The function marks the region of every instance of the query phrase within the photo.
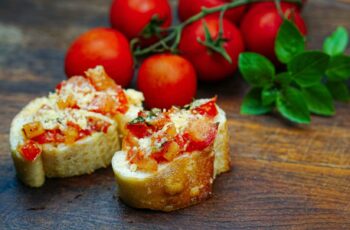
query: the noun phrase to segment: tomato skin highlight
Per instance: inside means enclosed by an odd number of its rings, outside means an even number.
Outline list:
[[[153,16],[157,15],[158,19],[162,20],[163,22],[161,25],[162,28],[167,28],[171,25],[172,19],[172,15],[170,6],[167,0],[114,0],[111,6],[110,13],[110,20],[112,27],[116,29],[125,34],[128,39],[132,39],[140,36],[144,28],[148,25],[151,20]],[[152,41],[147,42],[148,44],[152,43],[156,39],[151,39]]]
[[[20,147],[20,151],[22,155],[25,159],[29,161],[33,161],[41,154],[42,150],[40,146],[34,141],[30,140],[28,140]]]
[[[195,96],[197,87],[195,70],[190,62],[183,58],[177,55],[167,54],[159,54],[147,58],[142,64],[138,74],[137,85],[139,90],[142,91],[145,97],[145,103],[148,108],[169,108],[174,105],[181,106],[190,103]]]
[[[190,17],[200,12],[202,7],[210,8],[220,6],[222,5],[231,2],[228,0],[179,0],[178,9],[179,18],[183,21],[184,21]],[[232,9],[227,10],[225,13],[225,18],[229,20],[231,22],[236,24],[239,22],[245,11],[246,7],[245,5],[241,5],[243,6],[236,7]],[[212,15],[219,15],[219,13],[216,13]]]
[[[275,63],[275,65],[279,63],[276,56],[274,49],[275,45],[275,40],[279,29],[283,21],[276,8],[275,5],[270,3],[271,4],[258,5],[255,7],[253,6],[243,18],[241,25],[241,29],[247,49],[250,51],[259,53],[265,56]],[[304,21],[299,12],[295,10],[295,6],[290,6],[289,4],[281,3],[282,10],[285,15],[290,19],[292,19],[299,30],[303,35],[307,35],[307,29]]]
[[[84,76],[84,73],[87,69],[96,67],[98,65],[102,65],[105,69],[108,75],[118,84],[124,87],[128,86],[131,82],[133,71],[133,59],[128,41],[121,33],[115,30],[107,28],[96,28],[86,32],[78,37],[69,48],[65,58],[65,71],[68,78],[77,75]]]
[[[233,74],[237,69],[239,54],[244,51],[244,43],[240,31],[231,23],[225,19],[223,21],[223,28],[224,32],[223,36],[226,40],[223,46],[233,62],[231,64],[220,54],[211,50],[198,42],[198,40],[205,41],[205,32],[203,24],[205,22],[213,39],[217,39],[219,32],[219,18],[215,16],[210,16],[195,22],[187,27],[183,30],[179,46],[181,54],[193,64],[200,80],[209,81],[214,81],[221,80]]]

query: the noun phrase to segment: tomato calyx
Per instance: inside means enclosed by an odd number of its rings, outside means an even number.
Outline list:
[[[232,64],[232,60],[230,56],[224,47],[224,44],[229,41],[228,39],[224,37],[223,28],[223,19],[224,21],[222,14],[220,14],[219,23],[219,29],[218,34],[216,38],[213,38],[210,32],[207,24],[205,20],[205,18],[202,22],[202,27],[203,25],[205,39],[204,41],[199,38],[197,38],[197,42],[206,47],[210,50],[219,54],[227,61],[231,64]]]
[[[161,37],[162,28],[161,27],[165,21],[165,19],[161,19],[157,14],[155,15],[153,15],[151,19],[141,32],[140,36],[147,39],[152,37],[154,36]]]

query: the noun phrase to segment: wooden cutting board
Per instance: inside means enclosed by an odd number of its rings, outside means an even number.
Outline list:
[[[200,84],[198,97],[219,96],[219,103],[227,113],[229,121],[231,155],[233,160],[233,170],[219,177],[215,182],[213,198],[196,206],[170,213],[163,213],[133,209],[126,206],[115,195],[116,188],[111,168],[99,170],[95,174],[65,179],[49,179],[41,189],[31,189],[22,185],[16,178],[9,151],[8,134],[11,120],[18,111],[33,98],[43,95],[54,88],[57,83],[65,78],[63,70],[63,61],[66,49],[76,36],[92,27],[101,26],[108,26],[108,10],[110,1],[85,0],[50,0],[0,0],[0,99],[1,103],[0,136],[0,229],[130,229],[160,229],[171,228],[194,229],[228,229],[253,228],[272,229],[276,228],[309,229],[350,229],[350,104],[336,104],[337,115],[332,118],[313,117],[313,123],[309,126],[294,126],[273,115],[254,117],[239,115],[239,108],[246,86],[239,76],[233,76],[225,82],[207,85]],[[344,1],[320,0],[310,0],[304,13],[309,29],[309,48],[321,48],[323,38],[339,25],[343,25],[350,29],[350,5]]]

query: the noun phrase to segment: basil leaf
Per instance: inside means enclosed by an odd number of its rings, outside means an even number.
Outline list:
[[[340,56],[336,56],[331,58],[330,61],[328,68],[326,72],[329,81],[339,81],[346,80],[350,78],[350,58],[349,56],[341,55]]]
[[[343,82],[327,82],[327,84],[326,85],[330,92],[333,98],[338,101],[348,102],[350,99],[350,94],[348,86]]]
[[[273,104],[276,100],[278,92],[279,91],[275,88],[270,86],[268,87],[264,87],[262,91],[262,103],[264,106],[268,106]]]
[[[343,27],[341,26],[337,28],[335,32],[334,32],[328,37],[325,40],[323,47],[324,52],[332,56],[338,55],[344,53],[348,44],[349,38],[349,36],[347,30]]]
[[[319,83],[309,87],[303,88],[302,87],[302,92],[306,103],[308,107],[311,112],[316,114],[326,116],[330,116],[335,114],[335,112],[332,95],[330,93],[327,88],[323,84]]]
[[[275,70],[274,66],[268,59],[263,56],[259,54],[246,52],[239,55],[239,68],[244,78],[250,85],[259,87],[260,86],[264,86],[270,83],[273,79],[275,74]]]
[[[268,113],[268,112],[272,111],[272,106],[267,106],[263,105],[261,96],[262,92],[262,88],[252,88],[247,94],[244,98],[241,107],[240,113],[246,115],[260,115]]]
[[[323,76],[327,68],[329,60],[329,55],[316,51],[308,51],[300,54],[294,57],[288,64],[288,69],[292,76],[292,77],[300,86],[307,87],[319,82]]]
[[[311,120],[309,111],[307,105],[304,100],[303,94],[298,90],[294,88],[291,87],[284,90],[278,94],[277,99],[277,108],[281,115],[287,119],[293,122],[304,124],[309,124]]]
[[[284,72],[280,73],[275,77],[277,82],[281,84],[283,86],[287,86],[291,83],[292,79],[292,77],[290,73],[288,72]]]
[[[275,43],[275,52],[279,61],[286,64],[287,63],[295,56],[305,50],[305,40],[303,36],[293,22],[292,22],[288,20],[284,20],[278,32],[277,37]]]

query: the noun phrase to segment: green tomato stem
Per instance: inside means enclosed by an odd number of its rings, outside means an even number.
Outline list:
[[[170,47],[170,52],[177,52],[177,48],[179,44],[181,36],[182,31],[184,27],[193,23],[203,18],[208,15],[244,5],[259,2],[264,2],[272,0],[235,0],[235,1],[228,3],[215,7],[209,8],[203,7],[200,12],[192,16],[185,21],[177,25],[164,30],[162,30],[169,33],[169,34],[155,43],[145,48],[141,49],[137,49],[132,53],[135,57],[139,56],[143,56],[154,52],[154,51],[167,49],[168,47],[167,43],[173,41],[172,45]],[[285,2],[297,3],[301,4],[301,0],[285,0]]]

